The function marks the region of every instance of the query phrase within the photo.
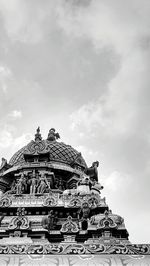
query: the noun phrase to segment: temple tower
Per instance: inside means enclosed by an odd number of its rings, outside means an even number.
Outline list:
[[[105,245],[112,244],[129,244],[128,235],[123,218],[118,215],[112,213],[107,204],[105,198],[101,198],[101,190],[103,187],[99,182],[97,169],[99,165],[98,161],[92,163],[91,167],[88,167],[81,153],[70,146],[65,144],[59,140],[60,137],[53,127],[50,129],[46,140],[42,138],[39,127],[35,135],[35,139],[14,154],[8,163],[3,157],[0,172],[0,186],[2,194],[0,201],[1,220],[0,227],[0,244],[19,244],[23,243],[32,244],[44,244],[55,243],[65,245],[69,243],[75,244],[78,243],[86,245],[93,244],[101,244]]]

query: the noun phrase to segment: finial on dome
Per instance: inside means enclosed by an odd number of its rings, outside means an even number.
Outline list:
[[[51,141],[55,141],[55,140],[60,138],[60,137],[59,133],[55,133],[55,129],[53,128],[52,127],[49,131],[48,135],[47,140]]]
[[[41,141],[42,139],[42,137],[40,133],[40,127],[38,127],[36,131],[35,137],[35,141]]]

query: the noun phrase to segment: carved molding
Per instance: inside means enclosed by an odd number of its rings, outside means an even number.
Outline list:
[[[57,200],[54,196],[48,196],[45,200],[44,199],[43,206],[47,206],[45,207],[50,206],[56,206],[58,201]]]
[[[16,216],[18,217],[14,217],[11,221],[8,226],[8,229],[12,230],[13,229],[28,229],[29,227],[29,221],[27,217],[23,216]]]
[[[22,245],[0,245],[0,254],[45,254],[43,255],[50,254],[57,255],[66,254],[76,254],[80,255],[89,254],[100,255],[98,254],[103,254],[132,255],[130,256],[137,255],[135,256],[142,255],[150,255],[150,244],[125,245],[115,245],[89,244],[91,245],[83,244],[74,244],[70,243],[62,244],[58,244],[53,244],[37,245],[32,244]]]
[[[107,228],[116,228],[117,226],[117,224],[112,220],[114,219],[109,218],[105,218],[107,217],[103,218],[104,219],[100,220],[97,226],[98,229]]]
[[[4,196],[6,197],[3,197],[0,201],[0,207],[9,207],[12,203],[12,202],[11,198]]]
[[[82,202],[78,197],[74,196],[70,201],[68,205],[70,207],[80,207],[82,204]]]
[[[90,218],[90,223],[93,225],[97,225],[98,230],[99,229],[106,228],[115,228],[121,225],[122,226],[124,226],[124,220],[121,216],[113,214],[109,211],[105,211],[105,213],[103,214],[99,214],[95,215]]]
[[[70,216],[68,216],[67,221],[64,222],[60,231],[63,233],[77,233],[79,230],[77,223],[72,221],[72,217]]]
[[[41,153],[45,150],[46,146],[44,141],[40,140],[42,141],[35,142],[37,141],[32,141],[29,143],[24,151],[24,154],[34,154],[36,155]]]

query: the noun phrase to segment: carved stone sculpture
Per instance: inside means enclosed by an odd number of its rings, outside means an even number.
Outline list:
[[[51,210],[47,216],[43,218],[41,223],[42,223],[43,228],[47,229],[49,231],[53,229],[54,229],[56,220],[55,221],[55,216],[53,212],[53,210]]]
[[[37,185],[37,180],[34,176],[30,181],[30,194],[35,194]]]
[[[90,211],[89,204],[87,202],[83,202],[81,207],[79,211],[79,216],[80,220],[87,220],[89,217]]]
[[[83,194],[87,194],[90,193],[90,182],[89,177],[82,175],[81,177],[83,178],[79,180],[77,187],[77,193]]]
[[[55,180],[55,185],[56,189],[58,189],[62,191],[65,189],[64,186],[64,184],[62,179],[60,176],[60,178]]]
[[[55,140],[60,138],[60,137],[59,133],[55,133],[55,129],[53,128],[52,127],[49,131],[47,140],[51,141],[55,141]]]
[[[47,187],[48,187],[50,191],[50,186],[46,178],[45,173],[41,173],[41,176],[39,181],[39,185],[37,189],[37,193],[42,194],[45,192]]]
[[[91,187],[91,193],[98,194],[102,193],[100,191],[104,188],[100,183],[96,182],[94,182],[94,183]]]
[[[23,184],[22,180],[23,182],[22,178],[20,178],[17,183],[16,186],[16,191],[18,195],[19,195],[23,193]]]
[[[19,179],[16,185],[16,193],[19,195],[23,193],[22,188],[22,183]]]
[[[33,194],[33,196],[36,192],[37,185],[38,181],[35,171],[36,170],[34,170],[31,178],[28,182],[30,186],[30,194]]]
[[[17,183],[16,184],[16,193],[19,195],[27,191],[27,184],[26,179],[24,173],[22,173],[21,172],[21,176]],[[19,176],[20,174],[16,174],[15,176]]]
[[[97,161],[93,162],[91,167],[87,168],[85,171],[86,174],[90,177],[91,181],[95,181],[94,180],[98,182],[98,170],[97,169],[99,165],[99,163],[100,162]]]

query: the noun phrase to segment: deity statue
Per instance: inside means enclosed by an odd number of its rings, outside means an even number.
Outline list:
[[[90,177],[91,181],[93,181],[94,183],[94,181],[98,182],[98,170],[97,169],[99,165],[99,163],[100,162],[96,161],[92,163],[92,166],[86,169],[85,173]]]
[[[79,219],[82,220],[87,220],[89,218],[90,210],[89,204],[87,202],[83,202],[82,206],[81,207],[78,212]]]
[[[21,172],[21,176],[16,185],[16,193],[19,195],[23,193],[27,190],[27,184],[26,179],[23,172],[22,174]],[[17,177],[17,174],[16,175]]]
[[[64,187],[64,183],[61,177],[55,180],[55,188],[61,190],[62,192],[65,188]]]
[[[37,189],[37,193],[42,194],[46,191],[47,186],[48,187],[50,191],[50,186],[47,180],[44,172],[40,174],[42,175],[41,176],[39,180],[39,185]]]
[[[33,177],[30,181],[30,194],[34,194],[33,195],[35,194],[37,185],[37,181],[36,177]]]
[[[83,230],[87,230],[88,225],[88,221],[87,221],[89,217],[90,213],[90,208],[88,203],[87,202],[83,202],[83,203],[80,209],[79,210],[78,214],[78,218],[81,222],[81,225]]]
[[[53,213],[53,211],[52,209],[46,217],[43,217],[42,222],[42,224],[43,228],[47,229],[49,231],[54,228],[55,224],[55,219],[56,221],[55,216]]]
[[[55,129],[53,128],[52,127],[49,131],[48,135],[47,140],[51,141],[55,141],[55,140],[60,138],[60,137],[59,133],[55,133]]]
[[[84,202],[82,205],[81,212],[82,210],[82,219],[85,220],[83,219],[87,220],[89,218],[90,210],[89,206],[87,202]]]
[[[21,180],[18,180],[18,181],[16,185],[16,193],[19,195],[23,193],[22,188],[22,184]]]
[[[30,185],[30,194],[34,194],[33,195],[37,192],[36,191],[38,180],[35,173],[35,169],[33,172],[33,174],[31,178],[28,182]]]

